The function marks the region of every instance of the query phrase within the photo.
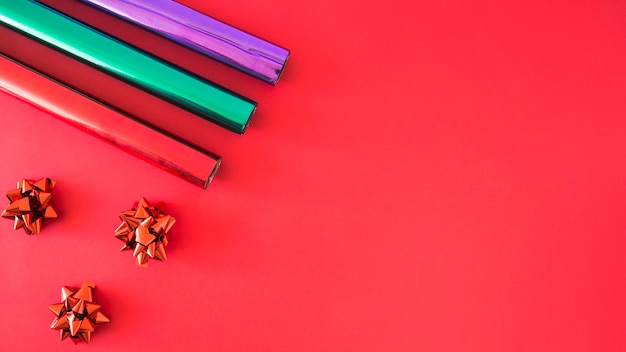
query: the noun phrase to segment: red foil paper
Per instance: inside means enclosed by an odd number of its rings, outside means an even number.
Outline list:
[[[48,177],[37,181],[31,181],[24,179],[16,183],[18,188],[8,191],[6,195],[10,203],[2,213],[1,216],[5,218],[14,219],[14,229],[17,230],[23,228],[26,234],[39,234],[44,224],[57,218],[57,214],[51,204],[52,190],[55,186],[56,182]]]
[[[121,113],[114,108],[69,87],[45,75],[0,54],[0,89],[52,114],[59,119],[108,142],[115,146],[183,179],[204,188],[208,186],[221,162],[221,158],[191,146],[143,123],[131,116]]]
[[[62,302],[50,305],[49,308],[56,316],[51,325],[51,329],[55,329],[60,331],[60,337],[61,341],[69,337],[76,344],[82,341],[90,343],[91,339],[91,335],[95,330],[96,325],[110,322],[110,320],[101,310],[101,306],[95,303],[93,297],[93,291],[95,284],[88,282],[83,282],[81,288],[76,290],[66,287],[62,287]]]
[[[164,213],[165,207],[164,203],[158,203],[153,206],[144,198],[137,202],[131,210],[125,211],[120,214],[120,218],[122,222],[115,231],[115,236],[125,243],[120,251],[133,250],[133,254],[137,259],[137,264],[143,267],[147,267],[148,259],[156,259],[162,261],[167,259],[165,248],[170,240],[169,236],[169,232],[175,222],[175,218]]]

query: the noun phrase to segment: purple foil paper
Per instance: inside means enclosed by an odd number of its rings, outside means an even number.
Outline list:
[[[172,0],[80,0],[86,3],[102,8],[126,20],[148,29],[219,61],[271,84],[276,84],[283,70],[289,55],[290,51],[221,22]]]

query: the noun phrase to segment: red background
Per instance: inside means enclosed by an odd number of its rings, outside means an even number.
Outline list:
[[[196,139],[225,158],[223,165],[207,191],[180,180],[79,131],[6,94],[1,94],[0,190],[10,190],[20,178],[52,177],[58,181],[53,201],[61,216],[36,237],[13,231],[10,220],[0,221],[0,332],[3,350],[186,351],[626,351],[625,323],[626,169],[626,65],[626,7],[622,1],[523,1],[516,4],[493,1],[318,1],[306,3],[282,0],[206,2],[186,0],[186,4],[293,50],[280,83],[275,88],[220,66],[206,76],[260,102],[259,109],[244,137],[207,124]],[[130,254],[117,252],[122,243],[113,237],[119,214],[142,196],[167,203],[169,212],[177,218],[166,262],[151,262],[148,269],[136,267]],[[53,316],[46,305],[60,301],[61,285],[78,286],[84,279],[97,283],[95,297],[113,322],[97,328],[90,346],[58,341],[58,332],[48,329]]]

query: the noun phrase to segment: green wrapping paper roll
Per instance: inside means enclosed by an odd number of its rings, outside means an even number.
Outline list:
[[[56,50],[76,58],[110,75],[127,82],[143,90],[230,130],[242,134],[246,128],[257,104],[250,100],[204,79],[167,63],[151,55],[85,25],[56,11],[36,2],[27,0],[0,1],[0,24],[28,35]]]

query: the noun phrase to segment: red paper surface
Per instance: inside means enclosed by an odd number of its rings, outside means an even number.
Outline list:
[[[12,221],[0,221],[0,334],[3,350],[12,351],[113,351],[625,351],[626,299],[626,98],[626,6],[620,1],[524,1],[520,3],[491,1],[244,1],[210,2],[189,0],[185,3],[293,50],[282,80],[275,88],[219,65],[207,66],[201,74],[260,101],[248,132],[242,137],[205,123],[196,133],[196,142],[223,155],[224,163],[207,192],[184,182],[55,119],[6,94],[1,94],[0,189],[9,191],[20,178],[52,177],[57,181],[53,201],[60,218],[34,237],[12,229]],[[113,235],[120,213],[142,197],[167,203],[168,212],[176,218],[166,262],[153,262],[148,269],[138,268]],[[61,285],[78,286],[84,279],[96,283],[95,298],[112,322],[96,329],[90,346],[59,342],[57,332],[48,328],[53,316],[46,306],[59,301]]]

